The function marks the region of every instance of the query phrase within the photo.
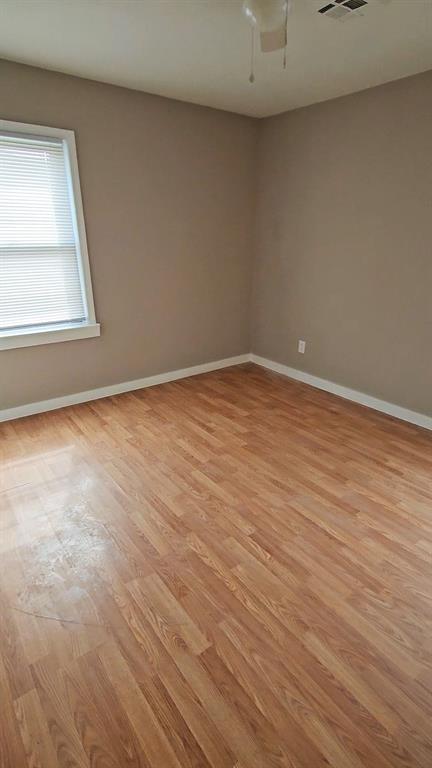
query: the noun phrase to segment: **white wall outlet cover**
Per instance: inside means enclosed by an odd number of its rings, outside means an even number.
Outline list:
[[[299,340],[298,343],[298,352],[303,354],[305,353],[306,343],[304,340]]]

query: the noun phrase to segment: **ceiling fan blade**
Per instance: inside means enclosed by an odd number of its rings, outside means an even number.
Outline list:
[[[276,51],[284,48],[286,41],[286,26],[284,24],[275,29],[260,32],[260,42],[261,50],[263,53]]]

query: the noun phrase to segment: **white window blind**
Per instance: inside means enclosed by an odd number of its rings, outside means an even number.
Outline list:
[[[82,275],[72,189],[65,144],[61,139],[9,133],[0,131],[0,331],[24,331],[34,328],[68,327],[88,321]]]

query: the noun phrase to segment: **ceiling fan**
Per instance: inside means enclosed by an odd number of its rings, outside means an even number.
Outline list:
[[[286,58],[288,15],[291,9],[292,4],[292,0],[244,0],[242,8],[243,12],[251,26],[251,71],[249,80],[252,84],[255,79],[253,66],[254,62],[255,34],[257,33],[259,37],[261,52],[266,53],[284,49],[284,54],[283,67],[286,68]]]

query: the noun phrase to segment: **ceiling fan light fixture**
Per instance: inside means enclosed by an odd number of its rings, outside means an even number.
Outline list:
[[[244,0],[243,5],[243,12],[250,24],[261,32],[271,32],[278,29],[285,24],[287,12],[289,9],[289,4],[288,0]]]
[[[249,81],[252,85],[255,80],[254,69],[255,34],[259,34],[261,53],[268,53],[284,49],[283,64],[283,69],[286,69],[287,55],[287,42],[288,16],[293,0],[243,0],[242,10],[251,27],[251,68]]]

